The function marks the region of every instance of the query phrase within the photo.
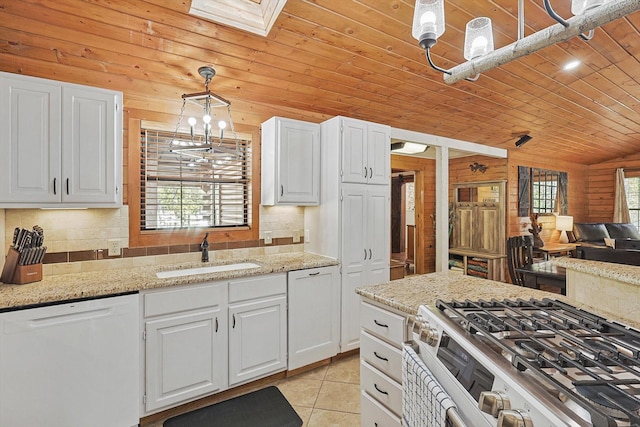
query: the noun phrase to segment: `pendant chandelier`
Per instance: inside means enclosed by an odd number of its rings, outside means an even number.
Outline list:
[[[198,69],[198,73],[205,79],[205,91],[182,95],[183,102],[174,136],[174,147],[171,151],[176,153],[190,155],[194,157],[200,157],[203,152],[212,153],[217,152],[237,155],[238,149],[238,141],[231,115],[230,101],[210,91],[209,86],[216,72],[212,66],[203,66]],[[190,115],[186,121],[189,125],[191,141],[186,142],[176,137],[181,127],[185,112],[188,103],[198,106],[202,112],[200,119]],[[230,128],[236,144],[236,150],[232,152],[229,148],[221,146],[226,127]],[[217,127],[217,134],[213,127],[214,122]],[[216,109],[221,109],[221,112]]]

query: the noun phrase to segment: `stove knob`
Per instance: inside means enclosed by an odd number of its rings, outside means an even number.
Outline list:
[[[530,416],[526,411],[505,409],[506,410],[501,411],[498,417],[497,427],[533,427],[533,422]]]
[[[479,405],[480,410],[497,418],[500,411],[505,410],[511,409],[510,402],[506,394],[502,392],[498,391],[485,391],[481,392],[479,400]]]
[[[412,329],[414,333],[418,333],[419,334],[423,326],[424,319],[421,315],[417,314],[413,319],[410,319],[413,323]]]
[[[433,328],[422,329],[420,336],[420,341],[424,342],[430,346],[435,347],[437,344],[439,336],[438,333],[437,329]]]

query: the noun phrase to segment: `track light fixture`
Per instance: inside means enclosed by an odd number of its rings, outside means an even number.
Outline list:
[[[590,40],[593,36],[593,29],[640,10],[640,0],[572,0],[572,12],[575,16],[566,20],[559,16],[553,9],[549,0],[544,0],[545,9],[550,16],[559,23],[524,37],[524,0],[518,0],[518,40],[494,51],[491,21],[488,17],[476,18],[468,23],[465,37],[464,56],[467,61],[449,69],[439,67],[433,63],[430,51],[445,30],[444,7],[444,0],[416,0],[412,28],[412,33],[426,53],[426,57],[431,67],[444,74],[443,78],[446,84],[451,84],[462,80],[475,81],[481,73],[515,60],[549,46],[579,36],[584,40]]]
[[[515,146],[518,148],[519,148],[523,145],[529,141],[533,138],[529,135],[523,135],[515,142]]]

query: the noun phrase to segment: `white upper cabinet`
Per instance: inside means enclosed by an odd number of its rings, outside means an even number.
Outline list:
[[[390,130],[389,126],[348,118],[336,118],[335,120],[341,120],[342,145],[341,170],[342,182],[388,185],[390,178],[390,160],[389,156],[390,142]]]
[[[320,200],[319,194],[320,182],[320,125],[301,121],[277,117],[273,117],[262,124],[261,153],[261,171],[262,177],[261,204],[266,205],[318,205]]]
[[[117,207],[122,205],[122,93],[113,91],[0,72],[0,148],[4,155],[0,157],[0,208],[61,207]]]

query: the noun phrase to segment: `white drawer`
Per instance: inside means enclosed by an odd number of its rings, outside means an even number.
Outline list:
[[[227,298],[227,286],[226,282],[212,282],[210,283],[204,283],[190,287],[184,287],[180,286],[158,291],[148,291],[143,294],[144,309],[143,314],[145,318],[161,315],[216,306],[226,302]]]
[[[390,312],[362,301],[361,306],[361,326],[377,336],[386,340],[400,348],[405,340],[406,318],[402,316]]]
[[[375,399],[399,417],[402,413],[402,390],[401,385],[389,377],[380,372],[365,361],[361,361],[360,381],[362,390],[366,392]]]
[[[232,280],[229,284],[229,303],[235,303],[265,297],[277,295],[286,295],[287,278],[286,273],[280,273],[276,274],[272,274]]]
[[[402,354],[400,350],[366,332],[361,332],[360,351],[361,358],[365,360],[378,369],[401,384],[402,378]]]
[[[387,409],[364,392],[361,392],[361,427],[401,427],[401,420]]]

